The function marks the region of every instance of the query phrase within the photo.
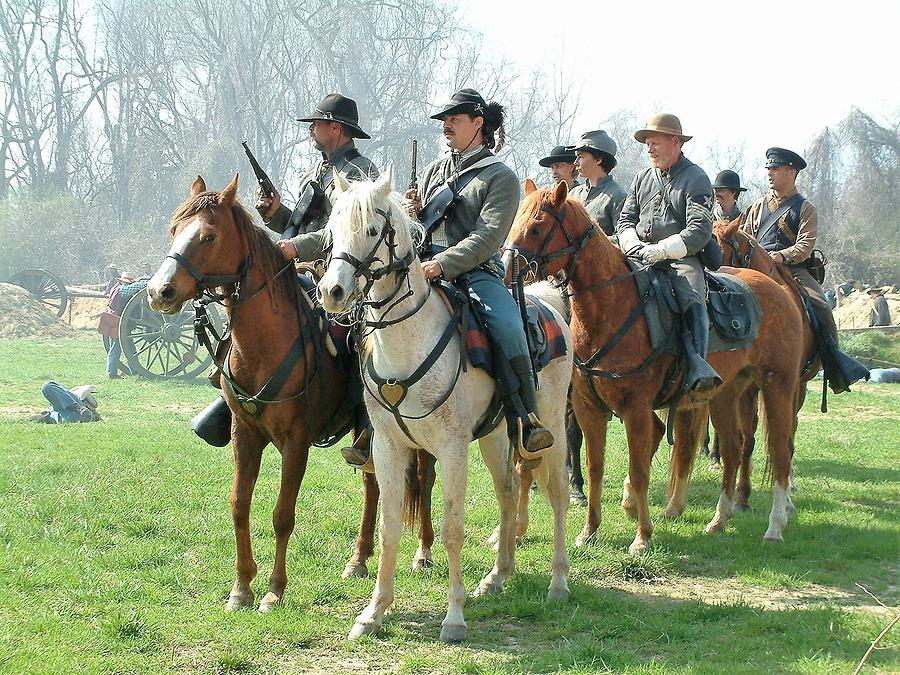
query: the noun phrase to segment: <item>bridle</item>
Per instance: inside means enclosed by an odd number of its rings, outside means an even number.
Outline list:
[[[552,261],[567,255],[573,255],[564,273],[566,279],[571,279],[582,251],[590,238],[598,234],[597,229],[591,226],[581,235],[577,237],[572,237],[563,224],[566,212],[565,202],[559,210],[554,209],[544,204],[541,205],[539,211],[550,215],[554,220],[553,224],[541,242],[539,249],[543,252],[559,228],[567,240],[567,245],[556,251],[545,254],[538,254],[517,245],[510,245],[505,248],[519,255],[530,265],[534,267],[540,276],[547,277],[546,268]]]
[[[410,268],[417,254],[413,246],[403,257],[397,256],[396,230],[393,225],[388,212],[378,207],[374,212],[384,220],[378,237],[366,256],[361,259],[344,250],[330,257],[326,267],[333,260],[341,260],[353,266],[353,279],[365,279],[363,287],[358,291],[359,299],[353,304],[358,317],[354,324],[363,320],[362,314],[365,309],[383,310],[381,320],[365,320],[366,327],[372,329],[382,328],[402,322],[417,313],[428,299],[431,287],[422,302],[411,310],[398,318],[387,320],[383,318],[397,305],[413,295],[409,277]],[[375,283],[392,274],[396,275],[396,285],[390,293],[380,300],[369,300],[367,297]],[[385,262],[376,253],[383,243],[387,246],[389,260],[379,267],[373,268],[375,262]],[[405,284],[406,290],[401,293]]]
[[[746,241],[748,247],[746,253],[742,254],[736,233],[735,231],[725,242],[732,248],[728,263],[730,266],[742,268],[749,268],[755,251],[755,247],[753,241],[748,238]]]

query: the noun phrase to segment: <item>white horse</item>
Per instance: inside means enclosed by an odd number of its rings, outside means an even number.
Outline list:
[[[438,356],[438,348],[452,318],[447,306],[426,280],[415,249],[423,234],[422,226],[405,213],[401,196],[393,191],[391,169],[378,180],[349,183],[335,174],[336,201],[328,224],[333,256],[317,290],[327,312],[344,313],[363,300],[369,336],[359,347],[362,362],[369,360],[378,379],[363,365],[366,404],[374,430],[372,453],[382,501],[380,524],[381,555],[372,600],[355,621],[349,639],[377,632],[394,597],[397,548],[403,525],[402,516],[406,472],[416,449],[422,448],[438,459],[444,503],[441,537],[448,554],[449,574],[448,611],[442,623],[441,641],[460,642],[467,631],[463,613],[466,596],[459,560],[463,541],[469,443],[494,394],[495,383],[483,370],[462,366],[467,358],[457,329]],[[565,406],[572,369],[572,344],[559,291],[545,284],[529,286],[530,293],[551,306],[565,333],[567,355],[550,362],[540,373],[538,396],[540,419],[556,439],[534,474],[554,509],[554,550],[548,599],[564,601],[568,598],[567,574],[569,566],[565,538],[565,519],[569,501],[565,463]],[[478,441],[483,458],[491,473],[500,508],[499,535],[495,565],[478,586],[475,595],[501,591],[514,566],[517,475],[511,468],[507,425],[503,422]],[[405,383],[433,353],[437,358],[417,381]],[[396,414],[386,410],[395,404]]]

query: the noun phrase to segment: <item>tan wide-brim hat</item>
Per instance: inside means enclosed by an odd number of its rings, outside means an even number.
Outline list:
[[[643,128],[634,133],[634,138],[641,143],[645,143],[648,135],[652,133],[659,133],[677,136],[684,142],[691,140],[692,136],[683,134],[682,126],[679,118],[674,115],[667,113],[662,112],[652,115]]]

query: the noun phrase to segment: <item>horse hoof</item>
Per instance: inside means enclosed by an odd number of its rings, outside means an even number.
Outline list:
[[[724,522],[715,520],[708,523],[704,529],[704,534],[711,534],[723,531],[725,526]]]
[[[483,579],[473,593],[473,597],[482,597],[488,595],[495,595],[501,593],[503,590],[503,583],[493,580]]]
[[[578,535],[574,543],[575,548],[581,548],[587,545],[595,542],[595,537],[596,531],[589,531],[585,529]]]
[[[587,507],[588,503],[586,496],[582,493],[573,492],[570,496],[570,505],[576,506]]]
[[[568,588],[562,588],[560,589],[550,589],[547,598],[548,602],[555,603],[568,603],[570,593]]]
[[[763,538],[764,543],[777,543],[783,541],[783,535],[779,532],[775,532],[767,531]]]
[[[417,573],[427,571],[433,567],[433,561],[429,558],[424,557],[420,557],[415,559],[412,564],[412,572]]]
[[[640,555],[646,553],[650,548],[649,539],[648,541],[638,540],[636,539],[629,547],[628,552],[632,555]]]
[[[742,502],[739,502],[734,505],[734,509],[740,511],[750,511],[750,507],[749,503],[745,502],[741,503]]]
[[[255,606],[255,599],[253,593],[250,592],[245,594],[235,593],[230,594],[226,603],[225,608],[225,612],[231,612]]]
[[[442,642],[454,644],[462,642],[465,638],[466,630],[466,624],[460,625],[443,625],[441,630],[440,639]]]
[[[682,515],[682,510],[675,507],[669,506],[660,514],[660,519],[672,521],[677,519]]]
[[[374,634],[379,630],[380,625],[373,622],[362,622],[356,621],[348,636],[348,640],[355,640],[361,637]]]
[[[282,598],[274,593],[268,592],[260,602],[258,609],[259,614],[265,614],[272,611],[282,603]]]
[[[354,577],[361,578],[367,577],[369,573],[365,563],[348,563],[345,568],[342,574],[342,578],[346,579]]]

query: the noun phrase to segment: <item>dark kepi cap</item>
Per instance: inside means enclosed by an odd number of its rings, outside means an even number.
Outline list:
[[[311,114],[305,117],[298,118],[298,121],[304,122],[321,121],[338,122],[344,125],[350,132],[351,137],[366,139],[372,138],[359,127],[359,118],[357,105],[354,100],[337,93],[327,95],[318,105]]]
[[[739,192],[746,191],[746,189],[740,185],[740,179],[737,173],[731,170],[724,170],[718,173],[712,186],[715,189],[730,189]]]
[[[548,169],[552,164],[560,162],[567,162],[574,163],[575,159],[576,159],[574,151],[565,146],[561,145],[553,148],[549,155],[539,160],[539,165]]]
[[[465,88],[458,91],[452,95],[450,101],[441,106],[438,111],[430,116],[431,119],[442,120],[449,115],[465,113],[475,116],[484,115],[487,104],[481,95],[473,89],[469,88]]]
[[[617,150],[617,145],[613,139],[603,130],[588,131],[584,133],[576,144],[567,148],[573,152],[586,150],[605,155],[610,161],[610,170],[616,166],[617,162],[615,157]]]
[[[781,166],[791,166],[799,171],[806,168],[807,164],[803,158],[793,151],[777,147],[771,147],[766,152],[766,158],[765,169]]]

